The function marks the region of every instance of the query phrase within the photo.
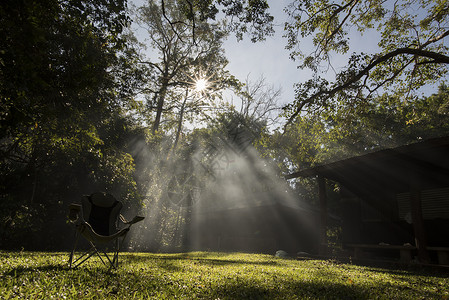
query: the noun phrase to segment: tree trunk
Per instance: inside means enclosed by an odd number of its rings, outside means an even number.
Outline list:
[[[182,104],[180,113],[176,135],[174,143],[172,150],[174,152],[177,146],[182,128],[183,118],[185,107],[186,102],[188,97],[188,89],[186,89],[186,92],[184,100]]]
[[[161,86],[158,99],[157,106],[156,115],[152,130],[152,134],[156,134],[159,129],[159,127],[161,120],[163,108],[164,106],[165,98],[168,86],[168,70],[165,70],[163,77]]]

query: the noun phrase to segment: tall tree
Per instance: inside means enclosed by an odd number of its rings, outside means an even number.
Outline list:
[[[227,82],[232,81],[231,77],[224,69],[227,63],[222,47],[223,40],[226,36],[226,32],[222,30],[218,24],[197,23],[194,32],[191,26],[186,25],[187,19],[183,12],[184,1],[171,1],[165,0],[163,8],[158,1],[149,1],[146,5],[138,9],[138,23],[145,30],[149,45],[149,54],[147,58],[142,60],[142,64],[148,65],[149,71],[149,77],[147,81],[147,85],[143,91],[146,95],[148,112],[155,111],[152,129],[153,135],[159,130],[164,114],[168,116],[176,109],[181,110],[185,113],[185,106],[179,105],[190,94],[185,95],[187,89],[194,90],[196,81],[204,79],[209,89],[219,90]],[[179,20],[172,24],[169,20]],[[192,40],[194,33],[196,38]]]
[[[148,226],[154,233],[145,243],[150,249],[157,250],[164,244],[169,244],[179,241],[179,226],[174,226],[174,222],[188,226],[189,215],[179,216],[179,207],[172,208],[167,198],[176,194],[168,185],[176,173],[187,167],[184,163],[192,154],[181,138],[185,132],[184,121],[199,122],[211,114],[210,108],[214,106],[214,99],[220,96],[220,92],[224,87],[235,82],[234,78],[224,69],[227,63],[222,46],[223,40],[227,34],[220,23],[196,19],[193,27],[186,13],[186,0],[167,0],[163,1],[147,1],[142,7],[137,8],[135,20],[140,28],[141,35],[137,38],[142,38],[147,50],[142,57],[140,63],[147,67],[146,84],[141,91],[145,98],[145,109],[144,113],[147,117],[147,123],[151,125],[150,133],[151,151],[148,144],[142,153],[149,153],[146,161],[142,163],[140,174],[142,188],[149,196],[146,201],[152,208],[146,220]],[[197,7],[193,12],[198,13]]]
[[[356,102],[370,97],[381,91],[393,91],[404,97],[412,97],[422,87],[436,82],[447,74],[449,59],[446,41],[449,35],[449,10],[447,1],[412,0],[402,1],[362,1],[356,0],[334,1],[298,1],[292,1],[287,10],[291,18],[286,24],[288,43],[292,58],[301,60],[300,68],[309,68],[316,73],[314,77],[304,83],[298,83],[296,89],[296,100],[285,108],[289,117],[289,124],[305,110],[309,107],[324,106],[337,99]],[[347,54],[352,48],[350,41],[351,34],[370,32],[379,32],[378,53],[352,53],[345,67],[335,75],[335,80],[330,81],[320,75],[320,70],[332,67],[332,53]],[[309,53],[304,53],[303,41],[310,38],[315,48]]]

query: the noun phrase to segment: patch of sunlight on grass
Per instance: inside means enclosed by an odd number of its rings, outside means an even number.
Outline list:
[[[98,260],[93,260],[88,264],[71,271],[67,267],[68,253],[16,252],[0,252],[0,299],[194,299],[374,299],[449,299],[449,284],[448,273],[416,269],[388,269],[365,267],[322,260],[287,260],[268,255],[254,254],[197,252],[173,254],[124,253],[119,256],[121,264],[117,271],[107,272],[107,268]]]

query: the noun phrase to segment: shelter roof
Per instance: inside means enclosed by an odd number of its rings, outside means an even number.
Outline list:
[[[399,192],[409,190],[411,182],[416,182],[416,178],[419,178],[420,185],[433,186],[449,185],[449,136],[434,138],[411,144],[370,153],[302,170],[285,176],[286,180],[301,177],[321,176],[341,183],[357,194],[379,194],[379,187],[385,192],[390,191]]]

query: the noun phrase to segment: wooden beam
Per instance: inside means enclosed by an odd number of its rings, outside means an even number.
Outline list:
[[[427,234],[424,226],[424,222],[422,214],[421,191],[421,179],[419,175],[415,171],[411,171],[410,182],[410,200],[411,214],[414,233],[416,246],[418,250],[418,258],[420,262],[425,263],[429,263],[430,259],[429,254],[427,250]]]
[[[321,254],[326,254],[327,252],[327,198],[326,193],[325,178],[321,176],[317,176],[319,193],[320,211],[320,241],[321,245],[320,250]]]

